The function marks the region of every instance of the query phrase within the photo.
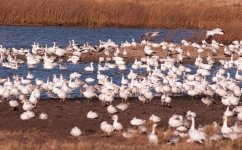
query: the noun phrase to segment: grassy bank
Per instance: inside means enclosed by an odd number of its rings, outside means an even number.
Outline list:
[[[185,138],[182,142],[176,145],[171,145],[167,144],[167,137],[161,132],[158,133],[159,139],[159,145],[153,145],[148,143],[148,139],[145,135],[141,136],[137,136],[133,138],[129,139],[125,139],[120,135],[107,137],[99,134],[86,137],[83,136],[75,138],[70,136],[65,140],[59,140],[53,139],[46,137],[43,133],[35,132],[8,132],[2,131],[0,134],[1,143],[0,148],[3,150],[33,150],[31,149],[40,150],[47,150],[45,149],[54,150],[101,150],[105,149],[110,150],[108,149],[117,150],[155,150],[159,149],[172,150],[212,150],[216,149],[223,150],[227,150],[242,149],[241,140],[229,141],[231,140],[225,140],[221,142],[215,143],[211,143],[206,140],[204,144],[192,143],[187,143]],[[102,138],[99,137],[102,136]]]
[[[0,25],[46,25],[69,26],[92,27],[148,27],[171,28],[207,28],[220,27],[224,29],[227,34],[228,35],[221,40],[242,39],[242,6],[240,2],[237,3],[232,1],[226,3],[216,0],[212,2],[205,0],[111,0],[37,0],[0,0]]]

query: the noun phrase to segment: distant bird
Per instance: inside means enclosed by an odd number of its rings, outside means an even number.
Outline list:
[[[148,33],[144,33],[141,37],[141,40],[150,41],[154,41],[154,39],[158,36],[159,32],[146,32]]]
[[[39,119],[44,120],[48,119],[48,115],[46,113],[42,113],[39,115]]]
[[[212,40],[212,37],[215,35],[224,35],[225,33],[222,29],[218,28],[211,30],[206,32],[206,36],[205,41],[210,44],[211,44]]]

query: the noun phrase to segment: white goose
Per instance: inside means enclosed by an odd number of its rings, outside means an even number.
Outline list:
[[[148,135],[148,139],[150,143],[157,145],[158,143],[158,137],[155,133],[155,129],[157,126],[157,124],[153,124],[152,128],[152,132]]]
[[[83,133],[82,132],[78,127],[75,127],[71,129],[70,134],[75,137],[79,136]]]
[[[15,111],[16,107],[18,107],[19,105],[19,104],[17,100],[10,100],[9,103],[10,107],[14,109]]]
[[[134,39],[132,39],[131,46],[133,50],[136,50],[137,48],[137,44]]]
[[[91,61],[90,66],[85,67],[84,70],[88,72],[93,72],[94,71],[93,62],[92,63]]]
[[[96,112],[90,111],[87,113],[87,118],[90,119],[97,119],[98,118],[98,114]]]
[[[170,118],[169,119],[168,123],[169,127],[174,128],[175,128],[179,127],[183,125],[183,117],[180,115],[175,114]]]
[[[191,118],[192,122],[191,128],[189,129],[188,133],[189,137],[188,142],[192,142],[195,141],[200,143],[204,143],[202,142],[204,141],[206,136],[205,132],[197,130],[196,128],[195,130],[195,121],[196,113],[188,111],[190,112],[187,113],[187,117]]]
[[[113,121],[113,126],[116,131],[120,131],[124,129],[123,128],[122,124],[118,122],[118,116],[117,115],[113,115],[112,118],[112,119],[114,122]]]
[[[146,121],[146,120],[136,118],[135,116],[130,122],[131,125],[135,126],[139,126],[143,125]]]
[[[105,121],[104,121],[103,122],[102,121],[100,126],[101,130],[109,135],[116,129],[113,127],[114,126],[109,124]]]
[[[224,115],[223,120],[224,118],[222,128],[221,129],[221,133],[224,134],[222,135],[226,137],[227,135],[228,134],[233,132],[233,129],[229,127],[228,128],[227,121],[227,116],[225,116]]]
[[[28,73],[26,78],[29,79],[33,79],[34,77],[34,75],[29,72]]]
[[[39,115],[39,119],[44,120],[48,119],[48,115],[46,113],[42,113]]]
[[[129,104],[130,103],[125,104],[127,103],[121,103],[117,105],[116,104],[116,108],[117,108],[123,111],[127,109]]]
[[[23,107],[22,105],[23,110],[28,111],[32,110],[34,107],[35,106],[28,101],[26,100],[23,101]]]
[[[153,114],[149,117],[149,121],[150,120],[155,123],[160,122],[161,119],[159,119],[161,118]]]
[[[110,115],[115,113],[119,111],[112,105],[110,105],[107,107],[107,111]]]
[[[151,47],[147,46],[146,46],[144,48],[144,53],[147,55],[152,55],[156,52],[151,49]]]

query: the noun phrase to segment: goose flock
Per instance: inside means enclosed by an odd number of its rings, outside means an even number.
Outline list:
[[[239,125],[242,120],[242,106],[240,102],[242,92],[241,85],[242,77],[241,73],[242,69],[242,41],[234,41],[229,45],[225,45],[213,40],[209,44],[205,40],[200,43],[191,42],[183,40],[178,44],[163,41],[159,43],[155,43],[149,40],[148,35],[152,35],[152,40],[158,33],[144,35],[147,40],[143,40],[139,43],[132,39],[132,42],[126,41],[119,45],[109,39],[105,42],[100,40],[98,46],[92,46],[87,43],[78,46],[73,39],[66,48],[60,48],[54,42],[52,47],[41,47],[38,43],[34,43],[31,49],[24,49],[6,48],[0,45],[0,63],[2,67],[12,70],[18,70],[23,65],[27,65],[29,72],[25,75],[14,74],[10,77],[0,79],[0,91],[1,101],[7,101],[10,107],[15,111],[20,109],[24,111],[20,116],[20,120],[28,120],[35,117],[38,105],[41,101],[43,93],[48,93],[54,95],[65,106],[65,101],[74,91],[79,90],[79,97],[84,97],[88,100],[95,98],[105,105],[105,108],[112,120],[103,120],[100,124],[100,130],[110,136],[121,132],[124,138],[131,138],[138,134],[147,136],[147,141],[154,144],[159,144],[159,138],[155,131],[159,126],[159,122],[163,121],[154,113],[148,118],[137,118],[135,115],[129,124],[134,128],[125,128],[119,120],[119,116],[129,108],[128,98],[133,97],[145,104],[158,97],[160,100],[161,107],[172,107],[172,97],[185,95],[193,97],[199,96],[204,106],[200,107],[208,107],[216,102],[215,97],[220,100],[222,104],[226,106],[225,114],[220,118],[224,120],[222,126],[217,125],[215,133],[209,135],[205,132],[203,127],[197,127],[195,123],[196,113],[188,110],[186,116],[178,114],[173,114],[168,121],[169,128],[172,130],[172,136],[168,139],[168,143],[173,144],[177,144],[183,139],[187,139],[187,142],[194,142],[203,143],[205,139],[216,142],[226,139],[236,140],[242,136],[242,126]],[[41,65],[44,70],[59,69],[65,71],[69,69],[66,63],[70,64],[81,65],[80,56],[85,53],[91,55],[101,52],[98,63],[91,62],[85,66],[82,70],[70,73],[67,78],[62,74],[50,76],[43,80],[35,77],[31,72],[37,65]],[[143,47],[144,56],[130,64],[126,63],[125,58],[130,54],[128,47],[132,51],[139,51],[138,46]],[[184,59],[189,59],[192,53],[196,53],[194,64],[189,66],[182,63]],[[98,113],[91,110],[85,114],[87,118],[92,120],[99,117]],[[69,131],[72,136],[78,136],[82,135],[82,131],[76,126]],[[222,59],[216,62],[213,57],[222,53],[230,59]],[[207,32],[209,37],[216,34],[222,34],[224,33],[218,29]],[[108,73],[114,70],[118,71],[121,78],[114,81],[115,75]],[[39,119],[48,119],[48,112],[40,112]],[[167,55],[163,58],[157,55],[157,49],[161,51],[166,51]],[[234,118],[234,126],[229,127],[227,122],[228,118]],[[112,105],[117,98],[122,99],[121,103],[117,105]],[[190,52],[181,47],[186,46],[193,47]],[[84,79],[81,79],[82,75],[90,73],[94,76],[88,76]],[[153,122],[152,128],[146,127],[149,121]],[[201,54],[207,52],[207,57],[201,57]]]

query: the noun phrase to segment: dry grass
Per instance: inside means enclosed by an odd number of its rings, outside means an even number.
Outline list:
[[[171,28],[209,28],[220,27],[224,29],[227,34],[222,40],[242,39],[242,6],[240,1],[233,0],[226,3],[220,0],[216,0],[212,2],[205,0],[37,0],[0,0],[0,25],[53,25],[70,26],[93,27],[148,27]]]
[[[165,135],[164,131],[158,130],[159,143],[160,144],[156,146],[148,143],[146,135],[137,136],[128,140],[122,138],[120,134],[116,135],[112,135],[111,137],[105,137],[99,134],[86,137],[84,136],[77,138],[71,137],[67,137],[67,140],[57,140],[53,138],[48,138],[44,133],[40,133],[36,131],[34,132],[18,132],[0,131],[0,150],[29,150],[33,149],[38,150],[44,150],[48,149],[53,150],[59,149],[58,150],[66,149],[71,150],[101,150],[105,149],[120,150],[151,150],[155,149],[176,150],[210,150],[214,149],[225,150],[242,149],[242,144],[240,140],[233,141],[225,140],[221,142],[217,143],[209,143],[207,140],[203,145],[194,143],[187,144],[186,139],[183,139],[182,142],[177,145],[172,145],[166,144],[166,142],[170,134],[170,133]]]

